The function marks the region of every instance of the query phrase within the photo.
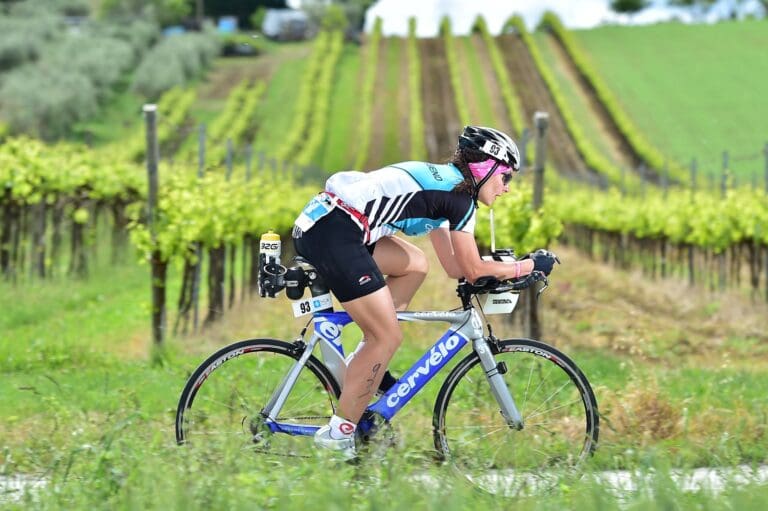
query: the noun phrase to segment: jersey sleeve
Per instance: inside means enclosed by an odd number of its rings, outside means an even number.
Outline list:
[[[475,228],[476,208],[472,199],[468,195],[460,193],[449,193],[446,198],[448,202],[445,215],[448,221],[448,226],[449,230],[459,231],[473,233]]]
[[[473,206],[470,218],[467,221],[463,226],[451,230],[457,230],[462,232],[466,232],[472,234],[474,234],[476,219],[476,210]]]

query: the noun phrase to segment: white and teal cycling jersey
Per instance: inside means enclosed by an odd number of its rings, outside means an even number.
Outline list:
[[[475,224],[475,205],[469,193],[451,191],[464,179],[461,173],[453,164],[439,164],[411,161],[391,165],[375,171],[365,173],[356,171],[340,172],[333,175],[326,181],[326,190],[336,195],[348,205],[367,216],[370,232],[369,245],[382,237],[400,231],[408,235],[421,235],[440,227],[473,233]]]

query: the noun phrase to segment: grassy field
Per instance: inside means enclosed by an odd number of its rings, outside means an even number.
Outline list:
[[[583,132],[591,144],[614,165],[619,165],[608,142],[605,137],[597,119],[583,95],[579,93],[576,86],[572,80],[572,76],[565,71],[553,45],[555,39],[549,35],[540,32],[532,33],[533,38],[542,57],[548,66],[556,80],[578,123],[583,128]]]
[[[350,143],[357,129],[358,111],[359,106],[354,102],[347,99],[359,93],[362,78],[360,49],[353,45],[344,45],[336,70],[331,96],[327,130],[324,143],[320,147],[318,158],[321,168],[332,171],[351,168],[355,159],[355,144]]]
[[[456,37],[455,42],[458,56],[461,60],[460,65],[463,78],[468,85],[465,89],[468,95],[467,99],[471,117],[466,123],[484,126],[500,126],[499,116],[503,116],[506,112],[494,112],[489,94],[489,81],[495,80],[495,76],[489,74],[482,66],[472,37]],[[483,41],[479,39],[478,44],[484,45]]]
[[[388,38],[387,52],[378,57],[386,60],[386,88],[393,94],[388,98],[376,98],[375,101],[382,102],[385,106],[382,118],[384,122],[383,132],[383,140],[373,142],[383,146],[380,165],[385,165],[393,162],[407,160],[409,155],[403,153],[399,146],[400,138],[407,138],[410,133],[402,131],[403,124],[402,120],[412,114],[408,110],[403,111],[403,102],[399,100],[398,96],[408,94],[406,77],[401,75],[400,70],[402,61],[407,59],[406,48],[406,40],[402,38]]]
[[[724,22],[712,25],[688,25],[673,23],[627,27],[609,26],[574,32],[575,36],[607,84],[648,139],[664,153],[686,164],[695,156],[703,173],[718,173],[722,167],[722,151],[731,151],[731,168],[743,180],[751,180],[754,171],[762,175],[765,161],[762,152],[768,131],[768,121],[764,114],[768,107],[768,98],[759,92],[768,79],[768,65],[764,50],[768,40],[765,21]]]
[[[260,101],[260,105],[257,111],[257,123],[261,126],[269,126],[269,129],[259,129],[254,141],[254,151],[264,151],[268,154],[272,154],[287,136],[286,131],[290,128],[295,107],[294,100],[297,94],[306,65],[307,58],[295,58],[282,61],[269,82],[266,92]]]
[[[768,343],[766,306],[736,292],[716,293],[690,289],[679,280],[652,281],[637,273],[623,272],[586,258],[568,247],[554,246],[562,260],[542,301],[545,339],[564,351],[580,366],[593,385],[601,413],[600,445],[581,478],[562,472],[554,486],[511,500],[479,492],[434,458],[431,420],[433,404],[443,378],[433,380],[392,423],[399,442],[382,457],[364,459],[359,465],[339,464],[326,459],[292,459],[279,463],[246,453],[222,450],[215,443],[177,447],[173,429],[177,400],[188,376],[211,352],[236,340],[255,337],[294,338],[306,322],[291,318],[287,300],[250,299],[238,304],[219,323],[197,334],[169,338],[161,357],[154,356],[149,335],[149,269],[132,261],[115,266],[98,263],[88,281],[61,280],[0,285],[0,477],[24,475],[45,480],[43,489],[19,495],[0,495],[0,508],[19,509],[287,509],[311,507],[323,509],[688,509],[764,509],[768,504],[768,487],[758,481],[726,476],[723,487],[688,491],[673,481],[674,470],[698,467],[760,466],[768,462]],[[305,66],[299,45],[275,69],[257,115],[262,127],[255,141],[256,149],[268,150],[280,142],[291,121],[294,95]],[[355,135],[354,112],[340,107],[355,90],[361,68],[359,48],[346,47],[338,68],[323,162],[342,169],[354,154],[331,150]],[[414,311],[457,307],[453,283],[445,277],[426,242],[417,241],[431,257],[432,272],[412,304]],[[390,365],[395,374],[402,374],[445,329],[441,324],[404,324],[405,343]],[[201,119],[215,114],[225,95],[222,76],[240,76],[247,61],[229,61],[218,78],[211,77],[195,110]],[[630,470],[636,472],[632,491],[607,484],[601,475],[604,470]],[[392,41],[385,55],[391,84],[405,46]],[[465,68],[477,77],[479,60],[468,40],[460,39]],[[520,325],[496,317],[493,330],[501,337],[521,336]],[[491,118],[490,101],[478,86],[473,106],[482,118]],[[179,268],[172,268],[168,292],[169,310],[177,299]],[[345,348],[353,349],[360,335],[353,327],[344,333]],[[387,130],[397,124],[396,107],[387,110]],[[398,142],[389,131],[380,142],[391,148]],[[690,111],[686,122],[704,121],[705,115]]]
[[[254,300],[238,305],[220,324],[200,334],[170,340],[162,365],[151,361],[147,326],[148,296],[146,268],[126,265],[86,284],[59,283],[18,293],[3,287],[4,329],[0,408],[4,420],[0,424],[0,475],[29,474],[49,480],[47,487],[11,506],[58,508],[293,508],[311,503],[326,508],[376,509],[380,506],[425,509],[508,508],[511,502],[475,491],[449,469],[433,462],[430,412],[442,378],[432,381],[393,423],[400,443],[381,459],[368,459],[358,466],[340,466],[322,458],[273,463],[257,457],[217,450],[217,445],[176,447],[173,436],[173,419],[178,396],[188,375],[209,353],[235,339],[257,336],[291,338],[304,323],[290,318],[286,300]],[[564,262],[544,298],[545,339],[564,350],[579,364],[594,386],[601,412],[601,444],[581,480],[563,474],[556,487],[534,497],[520,497],[514,505],[526,509],[631,507],[653,509],[746,505],[745,509],[760,509],[768,499],[767,487],[727,481],[722,493],[682,491],[670,478],[672,468],[765,463],[768,450],[765,411],[768,407],[768,352],[763,328],[765,309],[738,295],[683,296],[675,283],[638,282],[638,277],[607,269],[564,247],[556,247]],[[392,363],[393,372],[400,375],[443,330],[440,324],[405,325],[406,341]],[[429,278],[412,305],[413,309],[449,308],[457,304],[435,260]],[[638,491],[622,492],[605,484],[598,472],[607,469],[636,469]],[[519,326],[494,320],[496,331],[505,337],[515,335]],[[348,349],[354,347],[359,334],[351,330],[344,338]],[[66,312],[52,313],[64,303]]]

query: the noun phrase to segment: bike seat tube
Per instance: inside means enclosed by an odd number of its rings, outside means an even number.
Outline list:
[[[310,282],[309,286],[311,295],[313,297],[320,296],[331,292],[327,285],[323,276],[319,274],[316,270],[311,270],[312,273],[314,273],[314,278],[310,276]],[[317,312],[333,312],[334,310],[332,306],[328,307],[328,308],[316,311]]]

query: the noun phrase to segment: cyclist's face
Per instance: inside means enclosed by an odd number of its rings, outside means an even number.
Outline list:
[[[491,206],[498,196],[502,195],[509,191],[509,184],[514,173],[510,172],[508,173],[502,173],[492,176],[481,188],[478,195],[478,200],[487,206]]]

